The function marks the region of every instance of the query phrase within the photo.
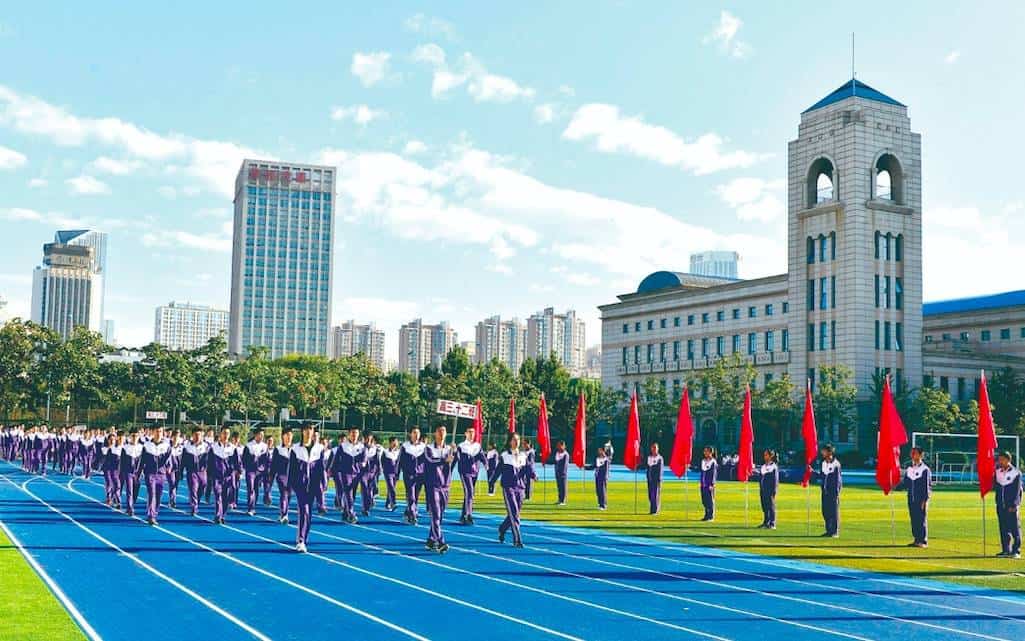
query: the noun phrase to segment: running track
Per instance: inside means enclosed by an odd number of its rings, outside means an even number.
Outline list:
[[[590,641],[601,639],[750,639],[829,640],[1022,638],[1025,634],[1025,599],[1011,594],[698,547],[533,523],[524,524],[525,550],[497,543],[494,516],[479,514],[474,528],[447,522],[446,537],[452,548],[444,557],[424,550],[425,527],[402,524],[400,513],[379,512],[355,525],[340,524],[336,513],[314,519],[310,555],[293,552],[294,528],[276,523],[276,508],[261,508],[255,517],[232,513],[226,528],[162,507],[160,525],[152,528],[104,506],[101,479],[88,481],[60,475],[36,478],[0,461],[0,523],[90,638],[112,641],[162,632],[193,640],[346,638],[384,640],[475,638]]]

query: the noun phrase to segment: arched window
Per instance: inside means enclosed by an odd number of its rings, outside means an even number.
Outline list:
[[[836,260],[836,232],[830,232],[829,238],[830,250],[830,260]]]
[[[903,205],[904,201],[903,171],[900,163],[894,155],[887,153],[880,155],[874,167],[873,198],[883,200],[888,200]]]
[[[895,241],[895,261],[903,261],[903,234],[897,234]]]
[[[807,259],[807,264],[813,264],[815,261],[815,252],[814,239],[810,236],[806,239]]]
[[[831,161],[821,156],[811,164],[807,179],[807,207],[813,207],[818,204],[836,199],[835,169]]]

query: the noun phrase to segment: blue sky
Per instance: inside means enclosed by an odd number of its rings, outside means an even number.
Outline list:
[[[598,305],[612,301],[654,269],[686,270],[690,251],[733,248],[742,254],[742,277],[785,272],[785,154],[801,111],[850,77],[850,31],[857,32],[857,77],[907,104],[914,129],[923,135],[926,300],[1025,287],[1016,265],[1025,231],[1025,191],[1018,162],[1023,135],[1025,3],[864,2],[851,11],[849,3],[590,3],[301,3],[178,3],[174,4],[8,3],[0,12],[0,275],[0,292],[15,313],[27,313],[31,272],[55,229],[86,225],[110,232],[107,312],[124,344],[150,341],[154,308],[173,299],[228,307],[232,181],[243,156],[327,163],[340,167],[333,318],[376,322],[387,331],[387,352],[395,357],[398,325],[415,317],[451,320],[467,341],[477,320],[492,314],[524,317],[544,307],[575,308],[588,320],[588,344],[599,343]]]

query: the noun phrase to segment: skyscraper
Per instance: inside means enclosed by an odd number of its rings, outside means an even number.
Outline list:
[[[739,254],[731,251],[707,251],[690,255],[690,273],[697,275],[734,279],[738,279],[738,270]]]
[[[334,230],[333,190],[335,169],[331,167],[251,160],[244,160],[236,179],[229,334],[229,352],[243,355],[249,346],[267,346],[272,357],[295,353],[327,355],[333,282],[332,253]]]
[[[447,354],[458,342],[457,334],[445,320],[433,325],[428,325],[423,323],[422,319],[416,319],[400,327],[399,340],[399,360],[398,369],[415,375],[428,365],[439,367]]]
[[[520,320],[515,318],[503,321],[497,315],[485,319],[477,324],[475,334],[475,363],[486,363],[496,359],[506,364],[514,373],[518,372],[526,357],[527,331],[526,325]]]
[[[181,304],[173,301],[168,304],[157,307],[155,311],[154,342],[161,344],[172,350],[191,350],[206,344],[213,337],[228,333],[228,311],[189,303]]]
[[[531,316],[527,323],[527,347],[526,354],[528,358],[549,358],[553,353],[573,376],[581,376],[585,365],[585,322],[577,318],[574,310],[569,310],[564,314],[555,314],[554,309],[550,307]]]
[[[331,332],[330,351],[331,358],[336,359],[361,353],[365,355],[379,370],[384,371],[385,365],[384,359],[385,339],[385,331],[377,329],[373,323],[367,324],[356,324],[354,320],[349,320],[338,326],[333,327]]]
[[[93,248],[87,245],[68,245],[60,243],[48,243],[43,246],[43,264],[34,270],[33,277],[31,320],[54,330],[64,338],[69,338],[74,327],[83,326],[93,331],[101,331],[100,303],[102,299],[103,274],[94,270]]]
[[[79,230],[61,230],[56,232],[54,242],[74,246],[84,246],[92,248],[92,271],[103,276],[100,287],[98,306],[101,324],[105,319],[105,289],[108,276],[107,269],[107,233],[95,230],[83,229]]]

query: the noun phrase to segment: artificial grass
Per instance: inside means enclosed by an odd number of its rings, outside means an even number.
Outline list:
[[[86,637],[44,582],[34,571],[6,535],[0,529],[0,608],[0,640],[9,641],[85,641]]]
[[[993,556],[999,549],[995,508],[990,495],[985,502],[987,545],[983,556],[983,508],[976,490],[936,488],[929,506],[929,548],[919,549],[905,546],[912,540],[904,493],[893,494],[893,525],[891,529],[891,499],[874,487],[845,486],[841,500],[841,536],[837,539],[819,537],[823,530],[819,507],[820,489],[782,484],[777,499],[777,530],[755,529],[762,519],[757,484],[718,483],[716,521],[709,523],[701,522],[702,511],[697,481],[664,480],[660,515],[649,515],[646,488],[643,473],[637,485],[635,510],[633,481],[610,481],[608,511],[598,511],[591,472],[581,482],[579,474],[571,474],[567,506],[554,506],[556,493],[553,479],[535,485],[534,500],[525,503],[522,518],[580,527],[601,529],[614,533],[721,548],[926,579],[932,579],[1025,593],[1025,560],[999,559]],[[500,494],[487,498],[484,484],[478,483],[475,510],[505,513]],[[450,507],[461,505],[461,488],[454,482]],[[749,491],[749,510],[745,519],[745,491]],[[810,526],[806,500],[810,499]]]

